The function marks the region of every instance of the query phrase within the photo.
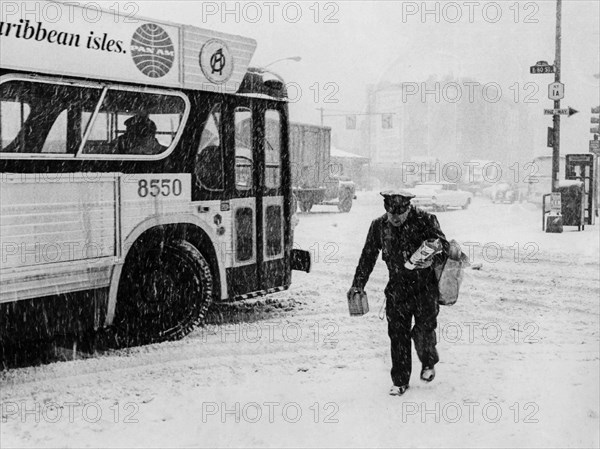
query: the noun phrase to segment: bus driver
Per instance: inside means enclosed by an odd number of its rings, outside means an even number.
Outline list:
[[[127,119],[124,123],[127,128],[124,134],[117,139],[117,152],[120,154],[139,154],[150,155],[159,154],[168,148],[159,143],[155,136],[157,129],[156,124],[144,114],[139,114]]]

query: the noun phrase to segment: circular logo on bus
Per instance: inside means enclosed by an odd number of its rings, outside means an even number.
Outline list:
[[[159,78],[165,76],[170,70],[173,65],[175,57],[175,48],[167,32],[162,28],[155,24],[144,24],[139,27],[133,35],[131,42],[131,54],[133,61],[139,70],[145,75],[151,78]]]
[[[234,68],[234,64],[232,55],[226,43],[218,39],[210,39],[203,45],[199,55],[199,61],[201,69],[206,78],[213,83],[220,84],[229,80]]]

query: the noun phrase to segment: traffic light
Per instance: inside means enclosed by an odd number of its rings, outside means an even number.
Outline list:
[[[393,115],[388,113],[384,114],[382,114],[382,128],[385,129],[392,129],[393,127]]]
[[[356,115],[347,115],[346,118],[346,129],[351,130],[357,129],[356,128]]]
[[[600,134],[600,126],[597,126],[590,128],[590,132],[594,134]],[[600,123],[600,116],[596,117],[592,116],[591,119],[591,123],[596,124]],[[600,106],[596,106],[598,107],[593,107],[591,110],[592,114],[600,114]],[[597,135],[593,138],[597,139]]]

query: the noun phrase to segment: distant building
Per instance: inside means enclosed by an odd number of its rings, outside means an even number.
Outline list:
[[[526,104],[513,101],[512,94],[495,83],[486,83],[464,78],[454,79],[451,74],[443,77],[431,76],[425,80],[397,81],[386,75],[378,84],[369,86],[367,90],[367,106],[364,115],[359,115],[355,129],[346,129],[343,123],[337,123],[333,120],[327,121],[333,131],[332,139],[337,147],[370,158],[371,175],[388,184],[398,184],[404,163],[425,158],[439,160],[441,164],[455,163],[460,165],[471,160],[491,160],[503,167],[505,173],[516,163],[524,163],[531,160],[534,155],[534,133]]]

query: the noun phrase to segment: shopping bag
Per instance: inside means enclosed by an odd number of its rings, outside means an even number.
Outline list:
[[[368,300],[366,292],[357,290],[353,294],[348,297],[348,302],[349,312],[351,316],[360,316],[366,314],[369,310]]]
[[[436,276],[438,280],[439,297],[438,302],[441,305],[452,305],[456,303],[459,295],[460,288],[462,281],[464,268],[469,265],[469,261],[468,256],[461,252],[458,259],[448,257],[445,263],[435,267]]]

